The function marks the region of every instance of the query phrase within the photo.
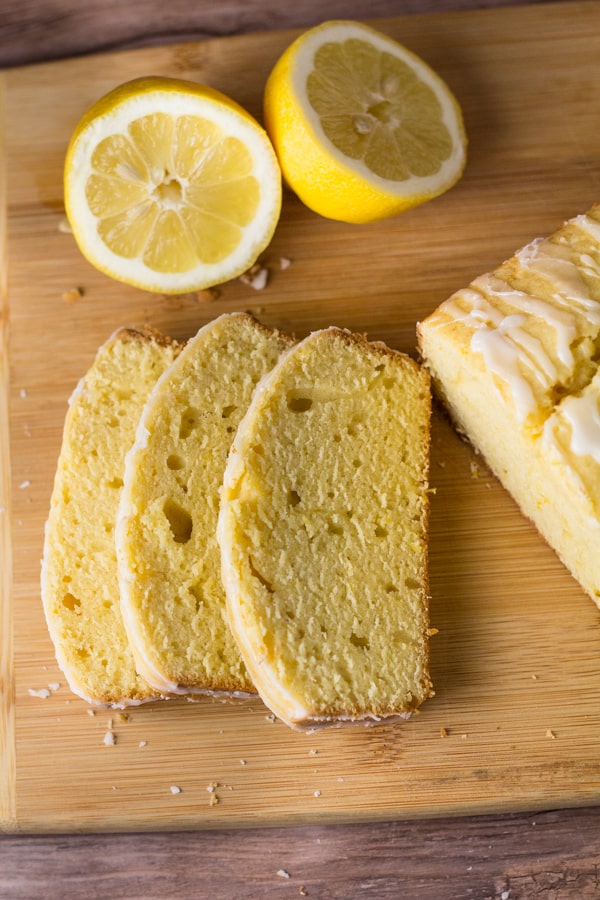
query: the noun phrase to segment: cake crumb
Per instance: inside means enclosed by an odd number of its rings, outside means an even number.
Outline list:
[[[214,793],[212,793],[210,797],[209,804],[210,807],[218,805],[220,801],[218,795]]]
[[[96,713],[95,709],[89,708],[86,711],[88,716],[93,717],[95,717]]]
[[[147,740],[143,740],[139,742],[138,746],[141,748],[146,747],[148,743],[148,741]]]
[[[552,739],[552,740],[556,739],[556,735],[552,730],[548,729],[546,732],[546,737]]]
[[[468,738],[468,734],[464,733],[460,735],[462,740],[467,740]]]
[[[59,219],[58,224],[58,231],[62,233],[71,234],[72,232],[72,228],[67,217],[65,215]]]
[[[470,471],[472,479],[478,479],[480,476],[480,471],[479,467],[477,463],[471,460],[470,465]]]
[[[283,271],[287,269],[291,266],[292,262],[292,260],[286,257],[280,257],[279,263],[281,271],[282,270]]]
[[[43,688],[38,690],[31,689],[28,689],[28,694],[33,697],[36,697],[42,699],[46,699],[51,696],[51,692],[47,688]]]
[[[312,756],[316,756],[318,753],[318,749],[314,748],[311,748],[309,752],[310,755]]]
[[[441,739],[447,737],[449,733],[447,728],[446,728],[442,726],[439,731]]]
[[[316,791],[315,789],[313,796],[317,798],[321,796],[321,790],[317,789]]]
[[[122,712],[120,712],[116,714],[115,718],[117,722],[121,723],[125,723],[129,721],[130,717],[128,713]]]
[[[244,759],[240,759],[240,765],[244,766],[247,765],[247,761]]]
[[[182,791],[181,787],[180,787],[176,785],[171,785],[170,788],[170,792],[175,795],[176,794],[180,794]]]
[[[113,732],[107,731],[104,736],[103,740],[104,746],[112,746],[116,744],[116,737]]]
[[[300,895],[304,897],[308,896],[308,893],[305,886],[304,885],[300,885],[298,891]]]
[[[215,287],[204,289],[196,292],[196,298],[198,302],[213,302],[219,299],[221,295],[221,291]]]
[[[22,490],[29,488],[31,485],[31,480],[27,479],[20,483],[19,488]]]
[[[275,722],[276,718],[274,714],[269,714],[265,716],[265,719],[270,722]]]
[[[27,392],[26,388],[21,388],[20,391],[20,396],[22,399],[26,399],[28,395]]]
[[[239,280],[243,283],[248,285],[255,290],[261,290],[266,287],[269,275],[269,270],[264,266],[256,262],[249,270],[240,276]]]
[[[48,687],[51,691],[55,692],[59,690],[61,686],[61,682],[49,682]]]
[[[289,879],[291,876],[289,872],[283,869],[279,869],[277,873],[278,876],[286,879]]]
[[[62,299],[64,302],[71,303],[75,302],[81,298],[84,294],[83,288],[79,287],[74,287],[62,293]]]

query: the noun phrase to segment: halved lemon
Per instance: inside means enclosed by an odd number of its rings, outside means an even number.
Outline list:
[[[270,141],[259,123],[234,101],[208,86],[162,77],[148,77],[124,83],[97,102],[80,120],[69,143],[64,170],[65,208],[73,233],[84,256],[96,267],[116,279],[155,292],[178,293],[201,289],[235,278],[249,268],[271,240],[281,209],[281,172]]]
[[[264,100],[264,120],[288,185],[310,209],[329,218],[358,223],[387,218],[436,197],[453,186],[462,174],[466,158],[466,139],[460,106],[444,81],[420,58],[384,34],[354,21],[329,21],[307,31],[288,47],[276,64],[267,81]]]

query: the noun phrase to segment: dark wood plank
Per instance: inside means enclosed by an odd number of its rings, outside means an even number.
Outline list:
[[[325,6],[321,0],[295,0],[289,3],[278,0],[198,0],[194,3],[189,0],[94,0],[88,3],[77,0],[3,0],[0,21],[0,67],[51,60],[98,51],[131,48],[273,29],[310,26],[327,18],[373,18],[448,10],[470,9],[514,5],[518,0],[329,0]]]
[[[586,809],[534,814],[345,826],[171,834],[34,837],[0,837],[0,897],[27,900],[34,897],[95,900],[108,897],[153,900],[208,898],[212,900],[262,900],[269,896],[308,897],[312,900],[347,900],[351,898],[406,898],[410,900],[528,900],[533,897],[557,900],[596,900],[600,895],[600,833],[597,811]]]

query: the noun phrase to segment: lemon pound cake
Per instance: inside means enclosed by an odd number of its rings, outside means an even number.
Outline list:
[[[476,278],[470,286],[454,294],[418,327],[421,353],[457,427],[472,442],[519,505],[596,603],[600,604],[600,350],[600,203],[587,212],[567,221],[548,238],[534,240],[492,272]]]
[[[335,327],[312,333],[284,355],[273,371],[263,379],[239,428],[225,472],[218,532],[230,623],[258,692],[272,711],[292,728],[308,731],[344,723],[374,723],[408,717],[431,692],[428,661],[427,543],[430,392],[428,374],[408,357]]]
[[[201,329],[157,383],[142,414],[134,444],[127,457],[124,483],[118,519],[117,536],[122,612],[139,672],[158,690],[167,694],[206,694],[239,695],[256,693],[227,624],[216,531],[220,491],[227,455],[239,421],[248,405],[257,382],[275,363],[290,339],[263,326],[248,314],[238,313],[221,316]]]
[[[156,692],[137,674],[121,617],[114,536],[119,497],[123,481],[125,454],[133,442],[137,421],[152,386],[178,353],[178,345],[150,330],[120,329],[99,349],[95,361],[70,399],[45,534],[41,585],[44,610],[58,661],[72,690],[92,704],[119,707],[156,698]]]

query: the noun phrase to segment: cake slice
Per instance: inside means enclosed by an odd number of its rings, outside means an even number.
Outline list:
[[[253,695],[255,691],[227,624],[225,613],[225,598],[220,578],[220,556],[215,534],[223,470],[237,425],[249,403],[257,381],[274,365],[290,338],[263,326],[248,314],[238,313],[219,317],[201,329],[157,383],[143,411],[134,444],[127,456],[116,536],[123,617],[139,673],[158,691],[165,694]]]
[[[269,708],[292,728],[309,731],[346,722],[371,724],[408,717],[432,691],[428,670],[427,493],[429,446],[430,394],[428,374],[407,356],[336,327],[313,333],[287,352],[260,384],[238,430],[226,467],[218,531],[230,624],[256,688]]]
[[[72,690],[91,704],[120,707],[156,698],[157,692],[137,674],[121,617],[114,536],[119,497],[123,481],[125,454],[133,442],[137,421],[150,391],[159,376],[175,359],[180,346],[152,330],[119,329],[98,351],[95,361],[72,395],[66,419],[45,534],[41,583],[43,606],[58,662]]]
[[[469,287],[458,291],[418,326],[420,351],[456,426],[471,442],[586,591],[600,606],[600,377],[598,373],[600,354],[600,203],[584,214],[570,219],[547,238],[533,240],[494,271],[476,278]]]

